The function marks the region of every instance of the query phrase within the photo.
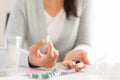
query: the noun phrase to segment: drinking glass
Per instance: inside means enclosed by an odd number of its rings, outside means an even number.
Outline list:
[[[19,61],[21,50],[21,48],[20,48],[22,44],[22,37],[18,36],[8,36],[10,37],[6,37],[6,43],[5,41],[6,45],[6,46],[8,49],[8,64],[5,70],[6,70],[6,75],[16,75],[18,71],[19,65]]]

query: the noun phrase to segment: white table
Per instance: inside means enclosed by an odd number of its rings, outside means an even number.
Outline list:
[[[86,71],[85,73],[85,71],[81,71],[81,72],[74,73],[66,75],[63,75],[56,78],[53,80],[120,80],[120,79],[115,78],[113,79],[108,79],[107,76],[101,76],[97,74],[91,74]],[[8,76],[4,77],[0,77],[0,80],[37,80],[35,79],[31,79],[25,76],[20,75],[23,73],[27,73],[25,72],[30,71],[34,69],[23,68],[19,68],[19,74],[18,72],[17,76],[10,77]],[[56,63],[58,64],[54,67],[60,68],[64,68],[60,63]]]

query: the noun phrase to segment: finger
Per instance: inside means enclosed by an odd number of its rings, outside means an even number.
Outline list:
[[[54,48],[54,60],[55,60],[54,64],[55,64],[58,58],[59,54],[58,50],[55,50]]]
[[[64,60],[63,65],[69,69],[75,68],[75,64],[76,65],[74,62],[70,61],[65,61]]]
[[[47,47],[44,52],[44,54],[47,54],[48,50],[48,47]]]
[[[68,64],[71,69],[74,68],[75,68],[76,64],[75,62],[71,61],[70,60]]]
[[[33,55],[37,57],[38,58],[43,56],[43,54],[41,54],[39,50],[35,51],[32,49],[29,50],[30,55]]]
[[[63,66],[68,67],[68,65],[65,60],[64,62],[63,60],[62,64]]]
[[[53,49],[53,45],[51,41],[49,41],[48,44],[48,50],[47,55],[50,56],[54,56],[54,54],[53,51],[54,53]]]
[[[50,63],[48,66],[51,67],[55,65],[58,57],[58,51],[54,49],[54,57],[49,57],[50,61],[49,59]]]
[[[82,62],[80,63],[79,63],[75,65],[75,69],[76,71],[80,71],[81,69],[85,68],[85,64]]]
[[[70,61],[63,61],[62,64],[69,69],[70,69],[69,63],[68,62]]]
[[[82,58],[83,56],[83,62],[87,65],[91,64],[90,63],[88,59],[86,54],[83,54]]]
[[[37,42],[33,45],[32,46],[30,49],[30,51],[38,52],[36,51],[38,50],[44,46],[47,40],[48,39],[44,39],[44,40]]]
[[[58,58],[59,54],[58,49],[57,51],[54,47],[53,51],[54,49],[54,57],[57,58]]]
[[[38,50],[36,54],[36,57],[39,58],[43,56],[44,55],[40,53],[40,50]]]
[[[29,51],[31,55],[32,54],[38,58],[42,56],[42,55],[39,50],[43,45],[44,47],[45,42],[46,44],[47,39],[44,39],[44,40],[37,42],[33,45],[31,47]]]

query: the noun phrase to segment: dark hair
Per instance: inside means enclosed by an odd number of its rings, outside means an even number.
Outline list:
[[[64,0],[64,8],[66,15],[67,19],[68,17],[68,20],[71,15],[77,17],[77,13],[76,0]]]

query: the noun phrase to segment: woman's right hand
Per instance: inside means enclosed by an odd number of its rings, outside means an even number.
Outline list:
[[[47,41],[49,40],[47,39],[45,39],[41,41],[36,43],[33,45],[31,47],[29,51],[29,55],[28,60],[30,65],[35,66],[48,68],[53,67],[56,63],[58,56],[58,52],[54,47],[51,40]],[[46,43],[48,41],[48,45],[43,55],[40,51],[40,50]]]

